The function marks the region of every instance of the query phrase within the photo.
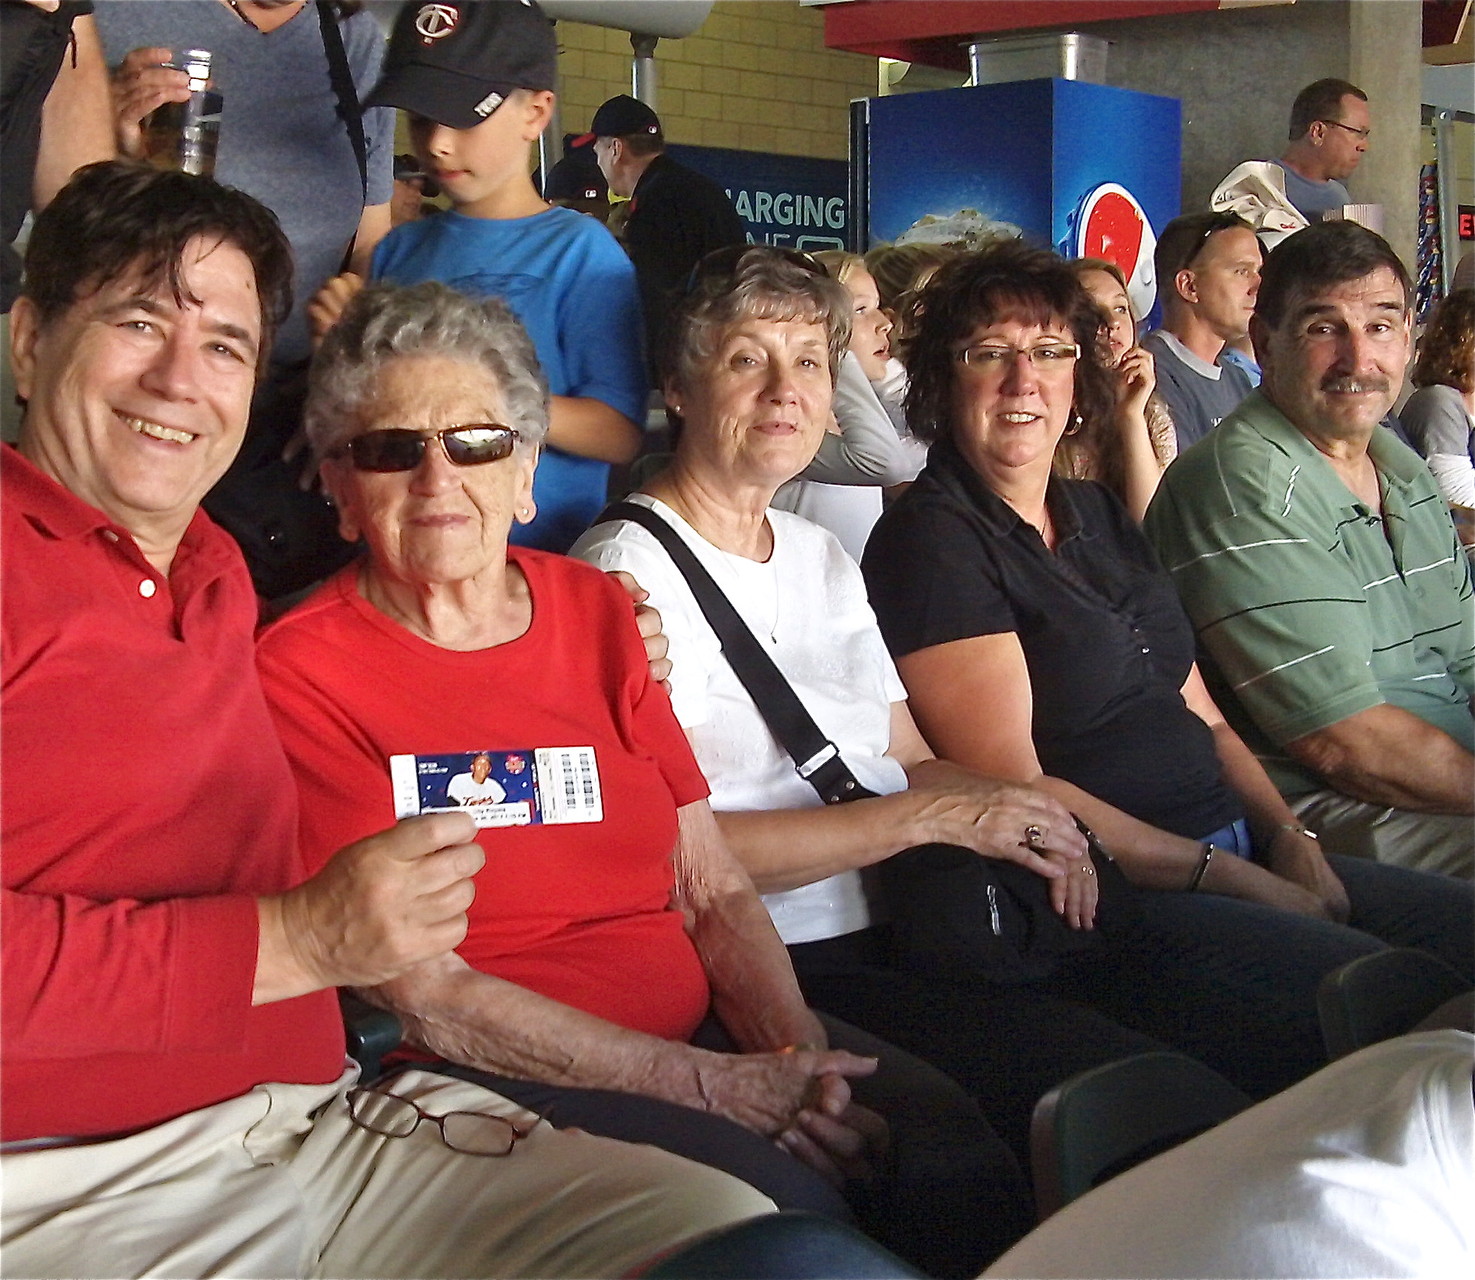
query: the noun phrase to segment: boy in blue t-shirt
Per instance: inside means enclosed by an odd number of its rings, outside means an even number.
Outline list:
[[[373,255],[372,277],[403,284],[437,280],[473,296],[499,296],[528,329],[552,392],[549,434],[532,490],[537,513],[529,524],[513,524],[512,542],[564,552],[605,505],[609,465],[632,460],[639,446],[648,388],[641,343],[643,330],[634,267],[612,236],[597,220],[544,202],[531,181],[527,151],[551,118],[557,54],[553,28],[534,3],[498,0],[490,3],[408,4],[401,10],[392,34],[382,77],[364,105],[401,107],[409,113],[411,138],[418,160],[451,200],[453,210],[401,225],[382,240]],[[319,328],[334,316],[356,282],[338,278],[316,299],[314,320]]]

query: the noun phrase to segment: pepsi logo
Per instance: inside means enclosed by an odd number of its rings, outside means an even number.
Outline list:
[[[1144,317],[1152,308],[1157,291],[1153,261],[1156,237],[1141,203],[1126,189],[1117,183],[1104,183],[1094,188],[1082,199],[1074,219],[1073,256],[1099,258],[1117,265],[1126,280],[1129,298],[1136,314]]]

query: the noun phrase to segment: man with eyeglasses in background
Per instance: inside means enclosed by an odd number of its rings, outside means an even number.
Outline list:
[[[1370,107],[1366,94],[1348,81],[1326,77],[1305,87],[1296,97],[1290,115],[1288,144],[1280,159],[1287,199],[1310,223],[1321,221],[1327,212],[1353,202],[1344,182],[1353,174],[1369,144],[1371,133]]]
[[[1248,332],[1259,283],[1261,248],[1250,224],[1233,213],[1202,212],[1184,215],[1167,224],[1158,240],[1153,257],[1163,309],[1163,324],[1141,342],[1154,358],[1158,392],[1168,406],[1175,428],[1180,453],[1209,433],[1254,387],[1245,369],[1222,358],[1228,344],[1243,339]]]

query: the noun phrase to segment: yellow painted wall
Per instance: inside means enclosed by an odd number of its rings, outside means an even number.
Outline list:
[[[824,49],[822,11],[790,0],[718,0],[704,25],[692,36],[679,40],[661,39],[656,50],[659,113],[668,142],[837,159],[847,158],[849,100],[876,93],[876,62],[874,58]],[[558,23],[563,130],[574,133],[586,128],[595,110],[607,97],[630,91],[631,47],[627,33],[563,21]]]

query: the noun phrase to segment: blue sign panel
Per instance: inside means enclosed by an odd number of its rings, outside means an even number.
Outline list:
[[[1175,99],[1077,81],[1043,79],[869,99],[865,136],[869,243],[907,239],[962,240],[997,223],[1014,228],[1040,246],[1062,247],[1072,231],[1072,218],[1084,197],[1102,183],[1115,183],[1132,193],[1156,229],[1179,213],[1180,107]]]
[[[674,145],[667,148],[674,159],[723,186],[745,224],[751,241],[812,251],[845,248],[848,243],[848,164],[839,161],[720,148]]]

